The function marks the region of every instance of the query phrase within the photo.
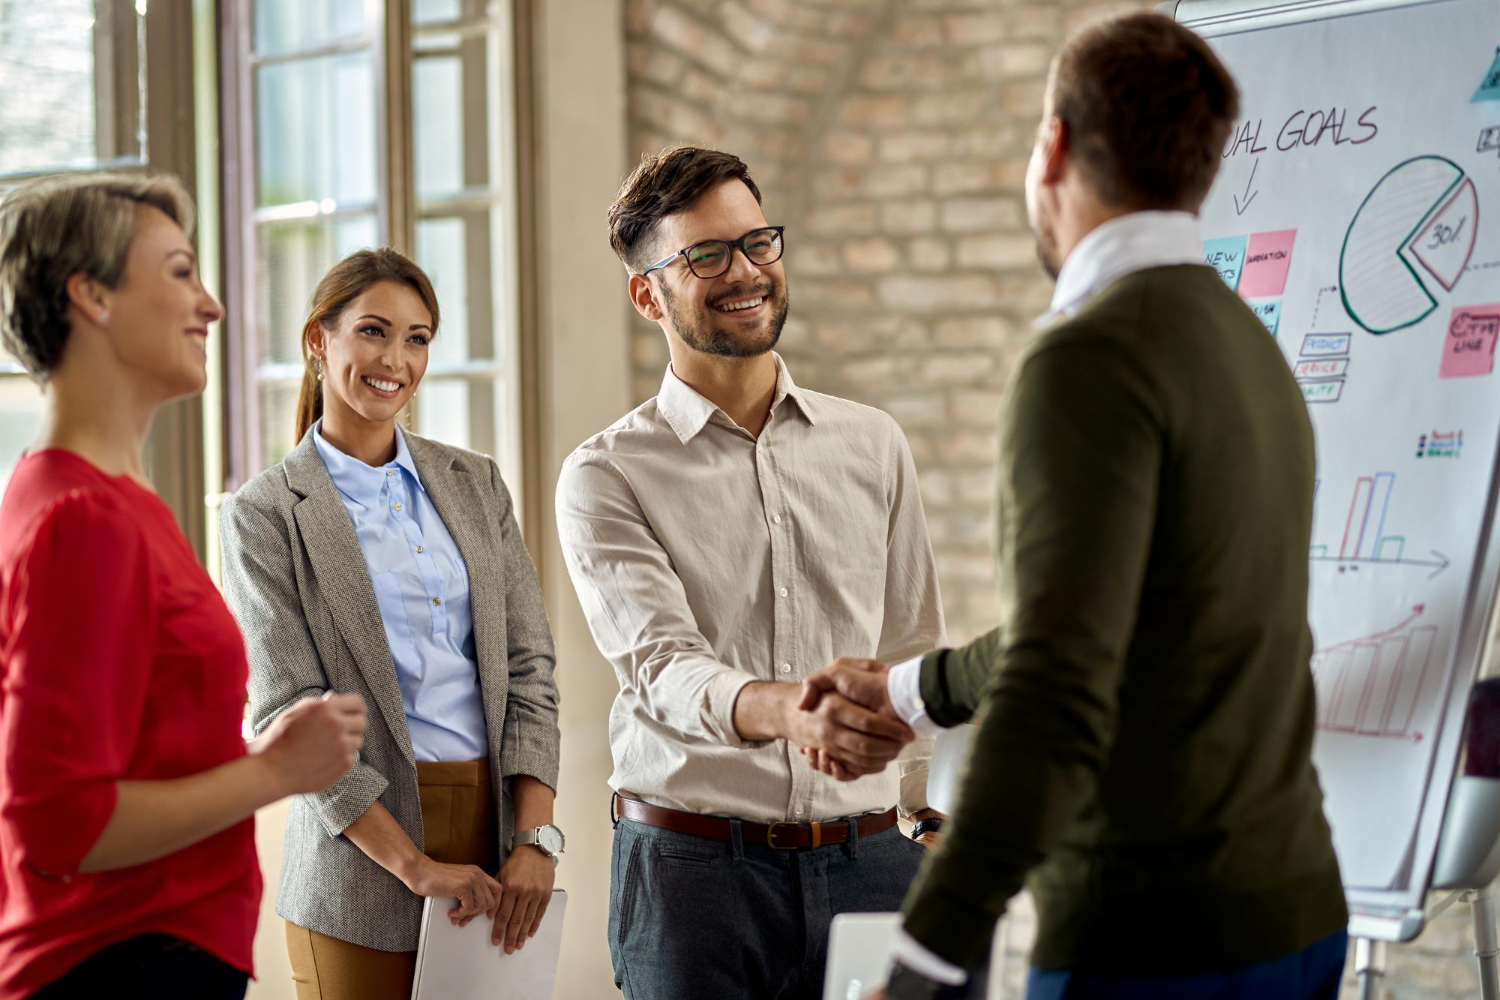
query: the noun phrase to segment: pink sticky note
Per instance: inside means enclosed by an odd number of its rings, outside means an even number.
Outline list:
[[[1443,353],[1440,369],[1440,378],[1449,378],[1490,374],[1493,369],[1497,339],[1500,335],[1500,303],[1487,305],[1460,307],[1453,311],[1443,344]]]
[[[1257,233],[1250,235],[1242,276],[1238,290],[1241,297],[1252,298],[1282,296],[1289,269],[1296,230],[1279,231]]]

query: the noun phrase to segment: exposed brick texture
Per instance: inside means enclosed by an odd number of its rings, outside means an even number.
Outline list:
[[[800,384],[882,407],[900,421],[912,444],[939,567],[951,637],[962,642],[991,628],[999,612],[990,553],[992,488],[997,420],[1005,379],[1051,289],[1037,265],[1024,207],[1023,180],[1050,57],[1066,33],[1099,14],[1143,7],[1138,3],[1073,0],[626,0],[630,135],[636,153],[686,141],[728,149],[746,158],[765,196],[767,218],[788,227],[787,269],[792,309],[780,347]],[[1466,910],[1446,915],[1414,945],[1392,949],[1386,995],[1397,1000],[1453,1000],[1478,994]],[[638,320],[633,332],[633,397],[654,396],[667,360],[665,342],[655,325]],[[1034,919],[1024,899],[1007,922],[1005,997],[1020,998]]]

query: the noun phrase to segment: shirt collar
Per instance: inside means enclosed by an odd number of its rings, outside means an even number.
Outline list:
[[[387,477],[386,472],[399,468],[407,471],[419,489],[423,489],[419,475],[400,427],[396,427],[396,457],[381,467],[372,467],[357,459],[344,453],[328,442],[321,434],[321,419],[312,426],[314,443],[336,487],[347,497],[368,510],[377,507]]]
[[[658,411],[672,428],[684,445],[691,441],[720,409],[716,405],[678,378],[669,363],[657,400]],[[795,384],[784,361],[778,353],[771,352],[777,371],[776,389],[771,406],[773,414],[785,399],[791,398],[810,425],[816,423],[806,391]],[[726,422],[730,419],[725,413]]]
[[[1059,273],[1049,311],[1037,320],[1037,325],[1045,325],[1065,315],[1072,315],[1113,282],[1133,272],[1155,267],[1203,263],[1202,250],[1195,216],[1179,211],[1142,211],[1127,214],[1108,221],[1089,232],[1071,252]]]

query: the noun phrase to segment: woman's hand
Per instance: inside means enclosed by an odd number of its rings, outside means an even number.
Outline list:
[[[403,876],[402,881],[416,895],[424,897],[456,897],[459,905],[449,910],[449,920],[462,928],[480,913],[493,913],[500,904],[502,892],[501,885],[477,866],[440,863],[424,855],[418,855],[414,861],[409,875]]]
[[[257,757],[274,771],[282,794],[312,793],[325,789],[338,781],[351,770],[362,747],[367,724],[367,707],[359,694],[326,692],[322,697],[306,696],[282,712],[261,735],[247,745],[248,754]]]
[[[555,879],[555,865],[553,859],[533,845],[517,847],[502,866],[498,874],[501,891],[497,906],[490,913],[494,920],[491,940],[494,945],[503,945],[506,953],[510,954],[524,946],[525,941],[537,932],[550,902]]]

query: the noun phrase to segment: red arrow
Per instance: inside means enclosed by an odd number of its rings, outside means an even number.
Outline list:
[[[1324,653],[1351,645],[1367,642],[1377,639],[1383,638],[1406,628],[1422,616],[1425,610],[1425,604],[1413,605],[1412,614],[1404,621],[1398,625],[1380,632],[1350,640],[1317,650],[1314,653]]]

